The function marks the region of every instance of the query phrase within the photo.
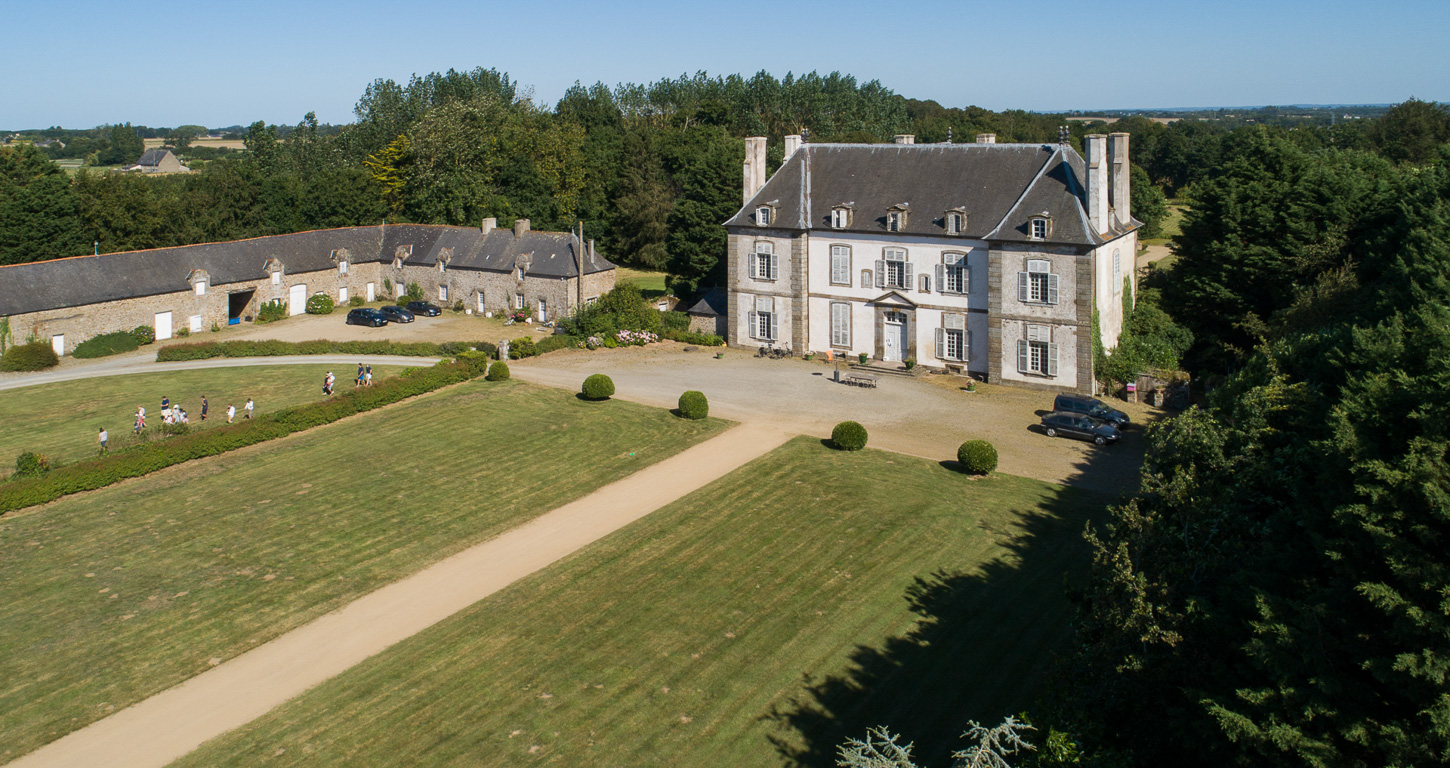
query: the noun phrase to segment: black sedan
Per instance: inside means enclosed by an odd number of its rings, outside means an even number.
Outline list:
[[[386,325],[389,321],[388,317],[377,309],[367,308],[354,308],[347,313],[345,324],[353,325],[362,325],[374,327],[380,327]]]
[[[1118,429],[1113,423],[1094,419],[1082,414],[1067,412],[1054,412],[1041,417],[1041,423],[1047,436],[1054,437],[1059,435],[1092,441],[1099,446],[1119,441],[1121,435]]]
[[[417,315],[421,315],[431,317],[435,317],[441,315],[441,310],[438,306],[426,301],[411,301],[406,305],[406,309]]]
[[[1101,400],[1086,396],[1063,393],[1055,398],[1053,410],[1057,412],[1071,412],[1086,415],[1100,421],[1108,421],[1120,427],[1126,426],[1130,421],[1130,417],[1121,410],[1113,409]]]
[[[393,305],[388,305],[380,308],[379,312],[385,316],[388,321],[396,323],[409,323],[413,322],[415,318],[413,313],[401,307]]]

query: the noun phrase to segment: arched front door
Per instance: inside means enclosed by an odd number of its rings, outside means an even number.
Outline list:
[[[904,312],[894,311],[886,311],[883,317],[883,359],[887,362],[901,362],[904,358],[908,347],[907,332],[907,316]]]

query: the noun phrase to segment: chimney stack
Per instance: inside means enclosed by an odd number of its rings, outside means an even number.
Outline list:
[[[514,220],[513,229],[513,233],[516,238],[520,238],[530,230],[530,220],[526,218],[519,218]]]
[[[1107,136],[1100,134],[1090,134],[1085,137],[1084,145],[1086,150],[1088,209],[1087,213],[1094,233],[1100,234],[1108,231],[1108,179]]]
[[[493,230],[497,228],[497,221],[496,217],[487,217],[482,220],[481,230],[482,234],[486,236],[490,234]]]
[[[783,162],[792,156],[802,143],[802,135],[786,135],[784,138],[784,155]]]
[[[982,144],[996,144],[996,135],[993,133],[981,133],[976,135],[975,143]]]
[[[763,137],[750,137],[745,139],[746,151],[743,172],[743,184],[744,202],[748,202],[758,193],[765,183],[767,138]]]
[[[1110,184],[1111,204],[1118,222],[1123,228],[1127,228],[1132,220],[1130,200],[1130,180],[1129,143],[1130,134],[1125,132],[1109,133],[1109,161],[1111,169]]]
[[[910,145],[915,144],[915,136],[910,134],[899,134],[894,136],[893,142],[898,145]]]

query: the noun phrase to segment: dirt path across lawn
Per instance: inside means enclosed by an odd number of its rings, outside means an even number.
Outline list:
[[[497,537],[459,553],[157,695],[73,733],[9,764],[13,768],[43,766],[137,768],[166,766],[208,740],[240,726],[335,675],[669,503],[717,479],[784,443],[792,435],[772,424],[741,425]]]

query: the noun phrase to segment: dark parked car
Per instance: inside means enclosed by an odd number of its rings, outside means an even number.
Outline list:
[[[1085,396],[1064,393],[1057,395],[1053,407],[1054,412],[1068,412],[1088,415],[1097,420],[1110,422],[1119,427],[1125,426],[1130,422],[1130,418],[1126,413],[1112,408],[1099,399]]]
[[[386,325],[389,321],[385,314],[376,309],[368,308],[356,308],[349,311],[346,317],[345,324],[379,327]]]
[[[1091,441],[1100,446],[1120,440],[1120,433],[1116,426],[1110,422],[1098,420],[1082,414],[1066,412],[1055,412],[1042,417],[1041,422],[1048,437],[1054,437],[1060,435]]]
[[[415,320],[413,313],[401,307],[393,305],[381,307],[379,311],[386,317],[388,321],[398,323],[409,323]]]
[[[416,315],[422,315],[431,317],[435,317],[441,315],[441,310],[438,306],[426,301],[411,301],[406,305],[406,309],[412,312]]]

